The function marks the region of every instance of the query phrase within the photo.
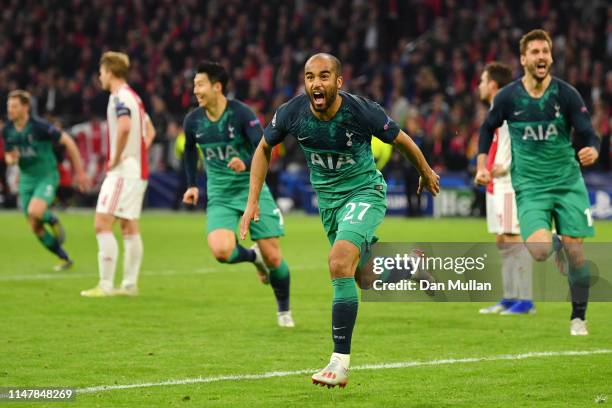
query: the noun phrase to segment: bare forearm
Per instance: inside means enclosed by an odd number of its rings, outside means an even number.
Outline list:
[[[407,158],[417,170],[421,175],[425,172],[430,171],[431,169],[421,150],[408,135],[401,131],[394,143],[397,148],[399,149],[403,156]]]
[[[119,162],[127,144],[129,133],[130,132],[129,128],[127,129],[120,129],[118,130],[117,139],[117,144],[114,158],[118,162]]]
[[[259,198],[268,170],[270,162],[272,147],[267,144],[263,138],[259,144],[255,152],[251,163],[250,174],[249,202],[258,202]]]
[[[62,133],[62,140],[61,138],[62,143],[66,148],[67,153],[72,165],[76,172],[81,173],[79,172],[84,172],[84,167],[77,147],[75,143],[70,136],[66,133]]]

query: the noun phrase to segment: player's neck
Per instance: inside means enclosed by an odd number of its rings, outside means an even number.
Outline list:
[[[27,114],[21,118],[14,121],[13,124],[16,130],[21,131],[26,125],[29,120],[29,114]]]
[[[227,106],[227,99],[224,95],[220,95],[213,103],[207,104],[205,111],[208,118],[212,121],[218,121],[223,114]]]
[[[311,103],[310,108],[312,112],[315,117],[322,121],[329,121],[335,116],[338,111],[340,107],[342,102],[342,98],[338,92],[334,101],[330,107],[326,111],[322,112],[315,111]]]
[[[553,77],[549,74],[541,81],[539,81],[531,75],[527,74],[524,75],[522,80],[523,84],[529,95],[535,98],[538,98],[542,96],[550,84]]]
[[[112,79],[110,82],[110,92],[114,94],[115,93],[122,87],[128,83],[125,80],[121,79]]]

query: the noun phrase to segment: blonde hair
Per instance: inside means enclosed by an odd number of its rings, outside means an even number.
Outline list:
[[[10,99],[15,98],[19,100],[22,105],[30,105],[31,98],[31,94],[27,91],[18,89],[19,90],[14,90],[9,93],[8,95],[8,99]]]
[[[124,53],[112,51],[108,51],[103,54],[100,61],[100,65],[105,67],[109,71],[117,78],[127,79],[129,71],[130,63],[128,55]]]

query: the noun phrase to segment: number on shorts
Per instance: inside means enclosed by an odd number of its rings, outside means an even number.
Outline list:
[[[277,208],[273,210],[274,215],[275,214],[278,215],[279,219],[279,225],[282,226],[284,225],[284,220],[281,210]]]
[[[590,208],[586,208],[584,211],[585,216],[586,214],[587,222],[587,223],[590,228],[593,224],[593,221],[591,212]]]
[[[371,206],[370,204],[366,203],[360,202],[357,204],[350,202],[345,206],[349,209],[347,213],[343,219],[343,221],[352,221],[354,214],[355,210],[358,206],[364,208],[359,213],[357,217],[357,221],[362,221],[367,211]]]

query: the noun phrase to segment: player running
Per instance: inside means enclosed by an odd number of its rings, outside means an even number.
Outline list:
[[[295,327],[289,306],[290,277],[288,264],[282,256],[278,237],[284,236],[283,217],[266,185],[259,201],[262,211],[261,222],[250,227],[250,237],[257,243],[248,250],[239,244],[236,237],[236,230],[240,217],[245,209],[249,186],[249,168],[254,150],[262,137],[263,131],[257,117],[247,105],[236,100],[228,100],[224,94],[228,80],[227,72],[223,66],[215,62],[203,62],[198,68],[194,80],[194,91],[199,107],[188,114],[184,120],[185,144],[185,162],[189,187],[184,194],[183,202],[196,205],[199,197],[196,179],[198,156],[197,146],[202,150],[207,174],[207,238],[209,248],[218,262],[232,264],[243,262],[254,263],[262,282],[271,284],[277,301],[277,320],[280,327]]]
[[[520,232],[515,201],[515,193],[512,187],[510,172],[511,161],[510,138],[507,122],[496,130],[488,155],[486,168],[491,174],[491,180],[488,184],[486,194],[488,231],[496,235],[496,241],[502,258],[503,300],[494,305],[480,309],[480,313],[509,315],[535,313],[535,308],[532,299],[532,274],[533,266],[531,257],[520,236]],[[512,81],[512,72],[509,67],[498,62],[493,62],[486,65],[481,75],[478,89],[481,100],[490,105],[498,91]]]
[[[55,271],[67,270],[72,266],[73,262],[62,246],[65,239],[65,232],[59,220],[49,209],[54,200],[59,181],[54,145],[58,143],[65,147],[74,169],[77,186],[82,192],[89,187],[89,181],[86,175],[78,149],[71,137],[48,122],[30,115],[30,94],[22,89],[9,92],[7,104],[8,122],[1,132],[5,142],[5,160],[8,165],[18,164],[20,172],[19,185],[19,197],[32,230],[42,245],[60,258],[60,263],[54,267]],[[50,226],[51,233],[45,226]]]
[[[531,31],[522,37],[520,43],[520,58],[524,71],[524,77],[508,85],[496,95],[492,107],[480,131],[477,182],[484,184],[490,183],[491,173],[486,167],[487,153],[496,129],[506,121],[510,132],[512,155],[511,175],[517,203],[521,234],[535,260],[544,261],[555,251],[558,258],[569,261],[568,274],[572,303],[570,330],[571,335],[588,335],[585,318],[590,280],[590,273],[583,254],[582,238],[593,236],[594,232],[587,191],[572,145],[570,132],[573,127],[576,135],[587,143],[578,153],[578,158],[582,166],[589,166],[595,163],[599,155],[600,139],[593,129],[588,112],[580,95],[572,86],[550,74],[552,62],[552,42],[547,31],[538,29]],[[553,219],[557,231],[563,239],[551,233]]]
[[[380,172],[376,170],[371,148],[372,135],[389,144],[393,143],[415,166],[421,175],[419,190],[426,189],[436,195],[439,191],[439,176],[431,169],[421,152],[411,139],[390,119],[379,105],[369,100],[339,90],[343,81],[340,61],[332,55],[321,53],[311,57],[305,64],[305,94],[298,95],[277,110],[271,123],[267,127],[253,158],[248,202],[241,224],[241,236],[243,240],[252,220],[261,222],[259,199],[269,163],[272,148],[290,134],[295,137],[305,154],[310,171],[310,178],[317,195],[321,218],[329,241],[332,246],[328,260],[333,289],[332,318],[332,336],[335,348],[328,365],[311,377],[314,384],[345,387],[348,379],[351,338],[357,315],[358,301],[355,275],[362,247],[368,247],[374,239],[374,232],[383,219],[386,211],[386,184]]]
[[[152,125],[147,125],[147,116],[142,101],[126,82],[129,70],[129,59],[126,54],[110,51],[103,54],[100,63],[100,80],[103,89],[111,93],[107,110],[107,118],[109,141],[109,157],[106,177],[102,184],[98,198],[95,219],[95,228],[99,251],[98,253],[99,281],[98,285],[92,289],[82,291],[81,295],[87,297],[103,297],[115,295],[138,296],[138,278],[143,255],[143,245],[139,229],[139,219],[148,176],[148,167],[146,146],[151,143],[154,135],[151,131]],[[124,246],[123,279],[119,289],[114,289],[113,285],[118,255],[118,245],[113,232],[113,225],[117,219],[120,223]]]

